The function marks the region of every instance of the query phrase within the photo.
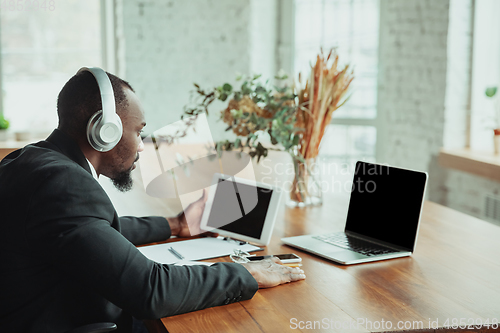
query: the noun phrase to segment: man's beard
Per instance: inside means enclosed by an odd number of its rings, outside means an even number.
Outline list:
[[[134,168],[134,164],[127,170],[119,172],[116,176],[111,179],[113,184],[115,188],[122,192],[126,192],[131,190],[133,186],[133,180],[131,176],[131,173]],[[137,156],[134,162],[134,163],[138,161],[139,157],[138,153]]]
[[[126,192],[132,189],[133,185],[133,180],[131,176],[131,174],[132,168],[130,169],[125,171],[119,172],[116,176],[111,179],[113,184],[115,188],[122,192]]]

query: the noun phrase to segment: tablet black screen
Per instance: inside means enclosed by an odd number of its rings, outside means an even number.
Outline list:
[[[226,179],[219,179],[210,214],[208,219],[207,226],[258,239],[261,237],[273,190],[265,188],[234,182],[230,178]]]

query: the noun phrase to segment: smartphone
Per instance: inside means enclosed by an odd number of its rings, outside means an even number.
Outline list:
[[[266,255],[262,256],[255,256],[245,257],[250,261],[258,261],[270,258],[273,256],[271,255]]]
[[[274,255],[276,257],[280,259],[284,264],[293,263],[298,263],[302,261],[302,259],[298,256],[294,254],[280,254],[278,255]],[[255,256],[247,257],[248,260],[253,261],[258,261],[269,258],[273,257],[273,255],[263,255],[265,256]]]
[[[282,261],[283,264],[295,263],[298,263],[302,261],[302,259],[298,256],[296,254],[290,253],[292,254],[285,254],[273,255],[278,258]]]

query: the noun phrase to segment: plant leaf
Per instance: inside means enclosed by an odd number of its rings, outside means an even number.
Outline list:
[[[497,91],[497,87],[496,86],[494,87],[488,87],[485,92],[486,96],[491,98],[492,97],[496,94]]]

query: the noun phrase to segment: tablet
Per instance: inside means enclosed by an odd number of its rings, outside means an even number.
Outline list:
[[[268,245],[270,241],[274,225],[280,205],[282,193],[283,191],[279,188],[271,185],[227,175],[216,173],[213,178],[201,222],[201,229],[208,231],[216,232],[222,235],[262,245]]]

